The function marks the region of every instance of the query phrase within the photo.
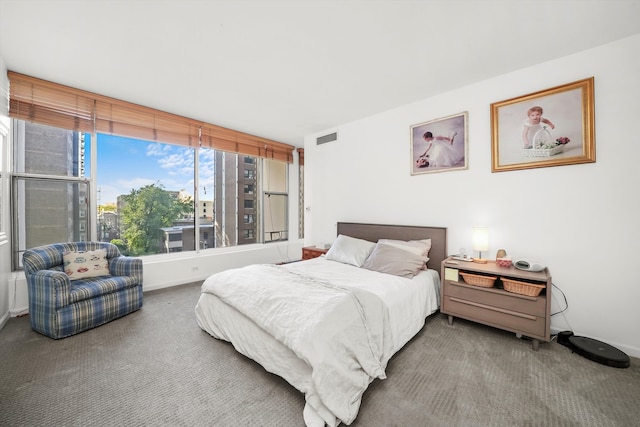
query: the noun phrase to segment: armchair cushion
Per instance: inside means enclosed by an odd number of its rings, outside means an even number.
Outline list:
[[[69,302],[72,303],[119,291],[131,287],[135,285],[135,280],[133,277],[121,276],[108,277],[102,276],[98,277],[88,278],[71,281],[69,293]]]
[[[94,251],[75,251],[63,253],[63,257],[65,273],[73,280],[84,278],[110,275],[106,252],[103,248]]]

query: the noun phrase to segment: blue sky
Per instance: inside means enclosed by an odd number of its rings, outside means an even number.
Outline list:
[[[193,149],[169,144],[162,144],[110,135],[98,134],[97,163],[97,186],[100,191],[98,204],[115,203],[118,196],[130,193],[132,189],[136,189],[146,185],[157,183],[162,184],[167,191],[178,191],[183,190],[192,195],[194,182],[193,170],[194,166]],[[200,181],[199,185],[200,199],[213,200],[213,150],[200,149]],[[203,194],[205,186],[208,194]]]

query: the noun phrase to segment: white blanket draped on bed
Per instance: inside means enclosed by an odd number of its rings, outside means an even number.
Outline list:
[[[385,367],[394,351],[387,307],[378,296],[362,289],[341,286],[276,265],[254,265],[226,271],[213,275],[203,283],[202,292],[215,295],[228,305],[236,309],[290,349],[312,368],[312,390],[307,390],[307,403],[314,406],[314,400],[319,399],[316,410],[322,413],[323,405],[339,419],[348,424],[352,422],[357,415],[363,393],[374,378],[385,378]]]

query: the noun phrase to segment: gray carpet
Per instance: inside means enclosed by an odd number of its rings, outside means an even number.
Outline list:
[[[28,317],[13,319],[0,331],[0,426],[302,426],[303,396],[281,379],[266,372],[254,362],[238,354],[231,345],[214,339],[197,326],[193,310],[199,294],[199,283],[145,293],[144,305],[141,310],[103,326],[75,336],[55,341],[31,331]],[[640,424],[640,360],[633,358],[629,369],[618,369],[596,363],[575,354],[555,342],[541,344],[538,353],[530,350],[530,341],[518,339],[514,334],[459,320],[449,327],[444,315],[437,314],[428,319],[425,328],[390,361],[387,380],[373,382],[365,395],[355,426],[628,426]]]

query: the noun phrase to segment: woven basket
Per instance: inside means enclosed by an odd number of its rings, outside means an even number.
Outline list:
[[[530,283],[518,281],[506,278],[501,278],[504,290],[514,293],[529,296],[538,296],[541,292],[541,291],[547,287],[544,285]]]
[[[526,157],[549,157],[561,153],[564,149],[564,145],[560,145],[550,149],[535,148],[521,149],[522,155]]]
[[[476,275],[463,272],[460,272],[460,274],[463,278],[466,283],[472,285],[483,287],[493,287],[496,277],[490,276]]]

